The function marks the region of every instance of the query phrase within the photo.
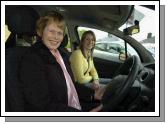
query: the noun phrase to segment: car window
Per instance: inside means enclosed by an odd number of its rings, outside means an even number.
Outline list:
[[[69,35],[68,28],[66,26],[65,34],[67,34],[68,38],[68,43],[65,47],[69,52],[73,51],[71,49],[71,40]]]
[[[145,7],[141,6],[134,6],[134,11],[133,13],[126,23],[119,28],[119,30],[123,31],[124,29],[124,28],[132,26],[134,21],[137,20],[139,21],[140,28],[140,32],[131,36],[132,37],[135,39],[142,45],[151,53],[154,58],[155,56],[155,28],[154,30],[155,24],[155,10],[149,9]]]
[[[122,46],[116,43],[109,43],[107,44],[108,48],[107,46],[107,51],[113,53],[117,53],[117,54],[125,52],[124,49],[126,49]]]
[[[81,38],[81,37],[84,31],[91,30],[95,33],[96,37],[96,41],[93,55],[95,57],[107,60],[118,61],[122,61],[124,60],[120,59],[120,55],[126,56],[125,47],[125,41],[122,39],[114,35],[107,32],[102,31],[97,29],[95,29],[84,27],[78,27],[78,32],[80,40]],[[139,56],[133,47],[132,47],[127,43],[126,42],[127,46],[127,57],[134,55],[137,55],[139,58]],[[126,58],[125,56],[124,58]]]
[[[103,51],[106,51],[107,45],[108,44],[99,43],[95,45],[95,49]]]
[[[10,35],[12,33],[8,30],[8,26],[6,24],[5,27],[5,43],[6,41]]]

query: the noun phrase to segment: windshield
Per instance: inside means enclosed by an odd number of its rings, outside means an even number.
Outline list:
[[[125,29],[127,27],[134,25],[134,21],[137,20],[139,21],[140,31],[139,33],[131,35],[133,36],[130,37],[132,37],[142,44],[152,55],[155,59],[155,32],[154,28],[155,22],[154,23],[155,17],[155,11],[142,6],[134,6],[134,10],[131,17],[128,20],[124,25],[119,28],[119,30],[123,31],[123,29]]]

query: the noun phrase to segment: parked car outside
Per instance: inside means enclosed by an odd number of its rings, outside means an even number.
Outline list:
[[[110,60],[114,59],[118,61],[120,61],[120,55],[123,54],[125,55],[123,56],[126,56],[124,44],[119,43],[121,42],[116,42],[116,41],[114,42],[104,41],[102,42],[96,42],[93,54],[94,57],[102,57],[106,58]],[[127,56],[129,57],[131,56],[129,52],[127,52]],[[124,61],[123,59],[122,61]]]

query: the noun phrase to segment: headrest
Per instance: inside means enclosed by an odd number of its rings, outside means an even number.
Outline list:
[[[10,31],[15,34],[19,34],[34,35],[36,34],[36,22],[39,17],[38,13],[33,9],[31,7],[27,6],[19,5],[21,6],[14,6],[16,7],[11,6],[7,6],[8,9],[6,18],[6,22]]]
[[[60,46],[60,47],[65,48],[63,47],[67,46],[68,42],[68,37],[67,33],[64,37],[64,38]]]

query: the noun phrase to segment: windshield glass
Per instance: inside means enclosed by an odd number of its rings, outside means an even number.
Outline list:
[[[132,37],[142,44],[152,55],[155,59],[155,32],[154,27],[155,23],[154,21],[155,15],[155,11],[142,6],[134,6],[134,10],[131,17],[128,20],[124,25],[119,28],[119,30],[123,31],[123,29],[125,29],[127,27],[134,25],[134,21],[137,20],[139,21],[140,31],[139,33],[131,35],[133,36],[130,37]]]

